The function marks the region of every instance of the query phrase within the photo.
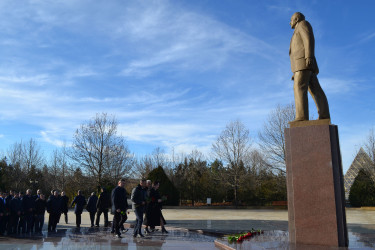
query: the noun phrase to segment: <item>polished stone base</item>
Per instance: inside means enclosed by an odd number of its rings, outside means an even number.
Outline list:
[[[289,237],[288,232],[284,231],[276,230],[271,231],[265,231],[263,234],[246,239],[240,243],[229,243],[226,237],[219,238],[215,240],[215,246],[220,249],[225,250],[232,250],[255,249],[281,249],[304,250],[327,250],[360,249],[374,249],[375,245],[375,236],[372,234],[360,234],[349,232],[349,236],[350,244],[349,248],[337,247],[333,247],[321,246],[317,240],[314,245],[308,244],[297,244],[289,242]]]
[[[110,228],[71,228],[69,229],[59,229],[54,233],[43,232],[41,235],[33,234],[23,234],[12,237],[0,237],[0,249],[88,249],[174,249],[216,249],[214,245],[214,241],[217,237],[203,235],[195,232],[191,232],[185,229],[177,229],[167,228],[169,234],[162,234],[160,230],[153,233],[142,238],[138,237],[134,238],[132,233],[132,229],[122,234],[122,238],[118,238],[113,234],[110,233]]]
[[[289,238],[292,243],[317,245],[337,247],[343,247],[348,246],[348,239],[346,222],[344,193],[343,182],[343,176],[337,126],[333,125],[319,125],[317,126],[309,126],[289,128],[285,130],[285,134],[287,158],[287,175],[289,230]]]
[[[163,214],[167,220],[169,234],[162,234],[158,231],[144,238],[133,238],[131,229],[123,235],[123,239],[117,239],[110,233],[109,228],[94,228],[90,228],[89,212],[82,213],[82,227],[78,231],[73,224],[66,224],[62,221],[57,227],[57,233],[47,233],[48,214],[46,214],[46,222],[42,235],[0,236],[0,248],[5,250],[14,249],[133,249],[141,250],[160,249],[216,249],[214,241],[216,240],[228,245],[232,249],[294,249],[294,245],[288,241],[288,210],[272,209],[163,209]],[[375,249],[375,209],[363,209],[347,208],[349,243],[349,249]],[[238,245],[234,244],[229,245],[223,235],[239,233],[252,228],[265,230],[264,234]],[[314,246],[304,246],[298,245],[298,249],[328,249],[317,246],[320,242],[318,238]],[[125,227],[129,228],[135,219],[135,214],[131,212]],[[74,221],[74,214],[72,210],[68,213],[69,221]],[[328,248],[335,250],[340,248]]]

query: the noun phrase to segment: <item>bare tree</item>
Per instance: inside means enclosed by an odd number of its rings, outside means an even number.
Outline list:
[[[366,140],[363,146],[366,152],[370,159],[370,161],[366,161],[366,164],[362,164],[364,165],[362,167],[366,169],[366,170],[370,175],[370,176],[374,183],[375,183],[375,133],[374,128],[371,128],[368,135]]]
[[[153,163],[153,161],[152,156],[148,155],[145,155],[137,160],[135,164],[136,171],[135,171],[138,178],[147,178],[148,175],[155,167]]]
[[[15,166],[17,163],[20,167],[21,166],[22,156],[22,141],[21,143],[17,143],[17,142],[10,146],[7,152],[9,163],[10,165]]]
[[[68,175],[69,177],[68,156],[68,152],[66,146],[65,142],[64,145],[60,148],[54,150],[51,156],[49,167],[49,171],[50,175],[54,178],[50,181],[49,185],[55,189],[64,190],[66,186]]]
[[[214,153],[223,163],[227,165],[226,177],[224,180],[234,188],[234,194],[235,204],[237,207],[238,201],[237,195],[242,176],[244,176],[246,159],[248,159],[251,149],[251,139],[249,134],[249,130],[245,127],[243,123],[238,120],[233,122],[230,122],[217,138],[216,142],[212,144],[212,149]]]
[[[27,170],[28,174],[32,166],[34,166],[37,168],[41,168],[43,165],[44,160],[40,151],[40,148],[36,141],[31,138],[28,142],[24,143],[22,147],[22,167]]]
[[[127,173],[129,170],[129,160],[132,156],[129,151],[123,136],[117,134],[117,122],[114,116],[108,116],[106,113],[97,114],[93,119],[81,125],[79,129],[76,130],[71,150],[69,155],[78,165],[83,167],[96,179],[96,185],[102,186],[107,178],[114,178]]]
[[[59,172],[59,164],[58,157],[59,159],[59,154],[58,150],[55,149],[52,154],[51,157],[49,169],[49,173],[52,178],[53,179],[48,180],[49,184],[53,189],[57,189],[58,187],[58,180],[60,179]]]
[[[288,126],[288,122],[293,121],[295,116],[295,109],[293,104],[282,106],[278,105],[275,110],[271,111],[266,122],[264,124],[262,131],[258,133],[258,136],[260,141],[259,145],[260,147],[266,155],[269,161],[272,168],[280,170],[284,173],[286,172],[286,153],[284,131]]]

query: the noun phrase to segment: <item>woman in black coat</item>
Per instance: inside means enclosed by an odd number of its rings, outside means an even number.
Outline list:
[[[147,223],[151,228],[157,226],[161,226],[163,234],[164,233],[168,233],[165,229],[164,224],[165,226],[166,222],[162,214],[162,201],[163,201],[158,190],[160,185],[159,181],[155,181],[153,185],[153,187],[150,192],[150,199],[149,208],[148,210],[149,214]]]

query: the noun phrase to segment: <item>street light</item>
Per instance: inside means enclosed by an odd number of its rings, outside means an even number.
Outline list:
[[[30,178],[30,184],[34,185],[33,186],[33,190],[35,190],[36,185],[38,184],[38,180],[31,180]]]

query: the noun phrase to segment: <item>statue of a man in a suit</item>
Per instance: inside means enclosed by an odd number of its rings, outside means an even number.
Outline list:
[[[330,116],[328,102],[326,96],[319,83],[317,76],[319,71],[315,57],[314,46],[315,48],[315,43],[313,31],[310,23],[305,20],[305,16],[299,12],[295,12],[291,18],[290,26],[294,31],[291,41],[289,52],[291,64],[291,67],[293,74],[292,80],[294,80],[294,90],[296,113],[295,121],[302,121],[309,120],[308,102],[307,91],[309,91],[313,98],[317,107],[319,119],[330,119]]]

